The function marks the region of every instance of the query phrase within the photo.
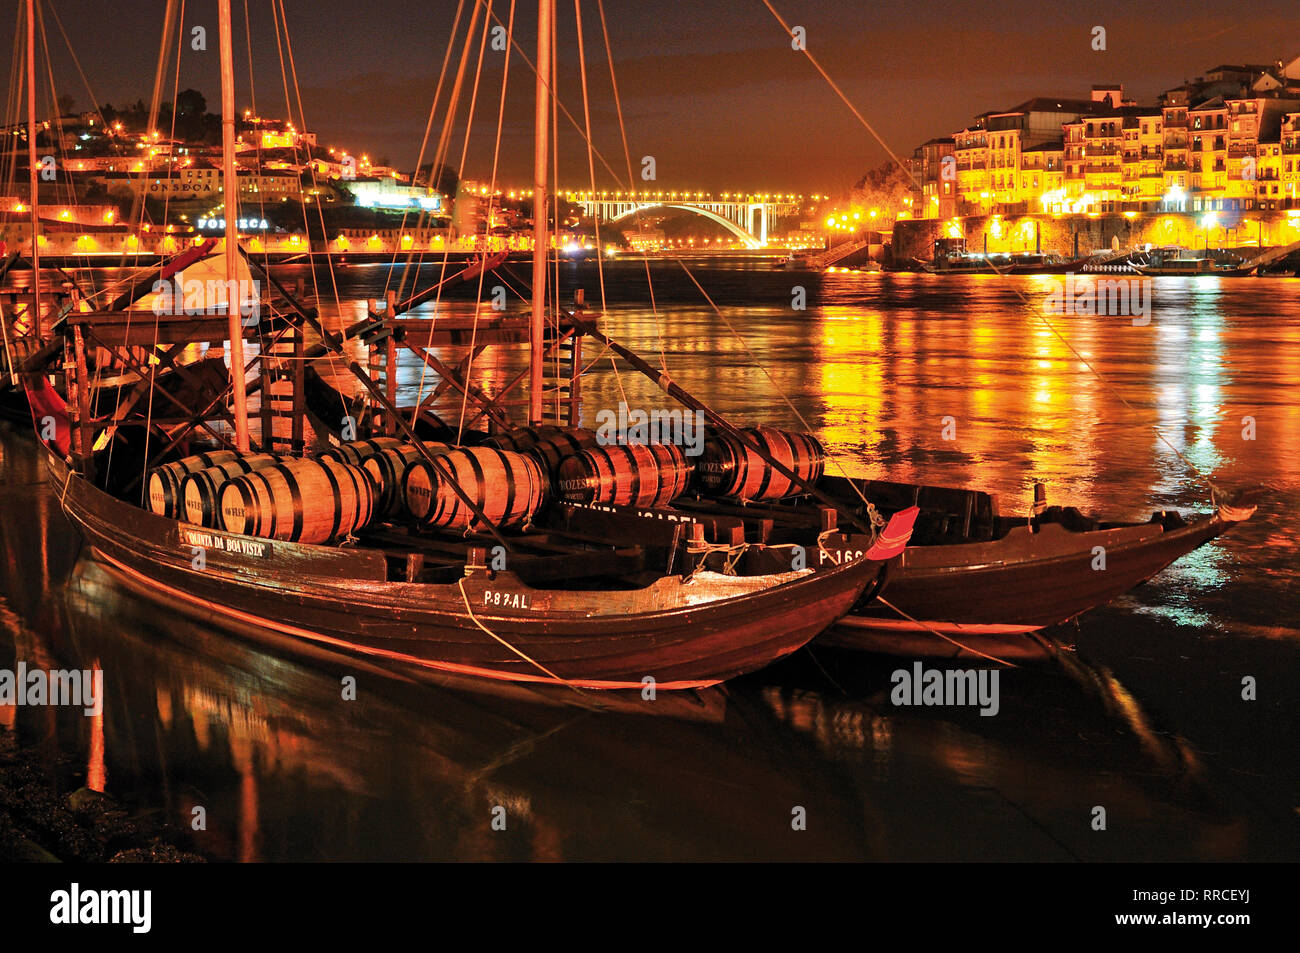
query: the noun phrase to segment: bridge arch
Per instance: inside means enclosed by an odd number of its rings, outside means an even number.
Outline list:
[[[661,208],[666,208],[687,211],[700,215],[722,226],[728,231],[743,241],[749,248],[759,248],[763,245],[754,235],[734,222],[714,212],[698,206],[666,202],[640,204],[614,217],[612,221],[616,223],[626,219],[640,212]]]

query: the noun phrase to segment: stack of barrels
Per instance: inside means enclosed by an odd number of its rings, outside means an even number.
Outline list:
[[[147,482],[148,508],[158,515],[246,535],[314,544],[346,537],[370,523],[378,490],[368,473],[360,466],[333,458],[305,459],[222,450],[194,455],[151,470]]]
[[[503,450],[527,453],[537,458],[547,473],[554,477],[562,460],[583,450],[597,446],[599,442],[596,433],[585,428],[544,425],[536,427],[524,427],[496,434],[487,440],[487,445]]]
[[[815,483],[824,473],[825,452],[821,444],[811,435],[763,427],[745,429],[741,432],[801,479],[797,482],[779,471],[753,448],[748,441],[727,433],[716,433],[706,439],[701,457],[696,467],[696,486],[702,494],[730,501],[774,501],[806,492],[805,484]]]
[[[264,453],[260,454],[245,454],[209,467],[187,473],[182,479],[180,485],[181,510],[177,517],[197,525],[212,528],[217,528],[219,517],[219,493],[228,481],[260,469],[282,462],[282,457]]]
[[[182,507],[181,482],[188,474],[237,461],[242,455],[235,451],[218,450],[187,457],[175,462],[154,468],[150,471],[146,482],[147,498],[150,511],[157,515],[174,519],[180,518]]]
[[[406,471],[412,464],[426,459],[414,443],[400,443],[395,446],[387,446],[362,460],[362,465],[375,483],[377,491],[376,515],[379,519],[396,520],[408,515],[403,481]],[[456,449],[449,444],[432,441],[421,441],[422,447],[432,455],[441,456]]]
[[[146,484],[149,508],[158,515],[241,534],[313,544],[329,542],[354,534],[374,520],[410,519],[423,526],[462,531],[481,529],[484,518],[499,526],[526,525],[553,494],[565,502],[636,507],[665,507],[687,491],[693,478],[699,493],[729,501],[774,501],[802,493],[823,474],[825,451],[810,435],[760,427],[743,431],[744,437],[719,432],[708,436],[698,463],[689,460],[678,445],[662,443],[601,445],[592,430],[539,426],[495,435],[488,446],[460,448],[431,441],[418,446],[391,436],[345,443],[308,460],[222,450],[192,456],[151,470]],[[782,474],[749,444],[751,440],[800,479]]]

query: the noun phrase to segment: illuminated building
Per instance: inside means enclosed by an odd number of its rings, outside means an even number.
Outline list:
[[[1300,196],[1300,60],[1283,65],[1219,65],[1203,76],[1162,93],[1156,105],[1144,107],[1124,98],[1122,85],[1093,85],[1090,100],[1035,98],[1004,112],[987,112],[950,138],[931,139],[914,151],[909,167],[914,179],[912,202],[915,217],[946,219],[956,216],[1008,215],[1040,211],[1069,214],[1176,212],[1295,208]],[[942,161],[950,148],[955,195],[951,206],[945,199]]]
[[[930,139],[914,151],[910,169],[913,179],[912,202],[913,218],[949,218],[956,214],[957,178],[954,152],[955,140],[951,137]]]
[[[1280,124],[1279,131],[1279,207],[1291,209],[1300,208],[1300,111],[1286,114]]]

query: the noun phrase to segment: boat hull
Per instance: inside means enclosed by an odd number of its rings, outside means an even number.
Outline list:
[[[1133,265],[1134,269],[1137,273],[1146,277],[1201,277],[1208,276],[1232,278],[1254,276],[1258,269],[1254,266],[1209,268],[1201,271],[1178,268],[1171,268],[1149,265]]]
[[[970,657],[981,651],[1001,658],[1038,656],[1050,652],[1045,642],[1032,634],[1108,602],[1138,586],[1181,557],[1230,529],[1235,523],[1217,514],[1182,524],[1176,519],[1084,532],[1071,532],[1057,524],[1046,524],[1036,533],[1024,525],[997,541],[909,548],[891,572],[886,601],[858,608],[819,639],[819,643],[889,654]],[[1105,569],[1098,569],[1097,546],[1105,549]],[[973,654],[952,642],[977,650]]]
[[[859,560],[831,570],[794,572],[762,577],[731,577],[710,573],[663,577],[643,589],[583,591],[532,588],[510,573],[475,570],[454,585],[390,582],[384,556],[374,551],[306,545],[220,533],[154,515],[97,490],[53,454],[47,454],[52,484],[64,510],[100,561],[150,598],[235,630],[264,629],[267,633],[395,664],[490,679],[534,683],[560,682],[593,689],[642,689],[651,677],[657,689],[698,689],[762,667],[802,647],[850,609],[868,586],[884,573],[887,561]]]

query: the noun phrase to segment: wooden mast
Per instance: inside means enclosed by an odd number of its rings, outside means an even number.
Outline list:
[[[27,76],[28,144],[31,238],[31,252],[33,301],[31,325],[39,336],[41,326],[40,267],[38,193],[38,174],[36,139],[36,83],[35,0],[27,0],[26,6],[27,30]]]
[[[534,244],[532,278],[532,308],[530,328],[530,356],[529,423],[535,426],[541,422],[543,410],[542,376],[544,360],[543,351],[547,281],[547,259],[549,244],[547,200],[550,95],[549,82],[552,56],[551,33],[554,0],[538,0],[538,28],[535,95],[534,194]]]
[[[240,300],[243,296],[238,284],[238,183],[235,159],[235,115],[231,12],[230,0],[219,0],[219,22],[223,144],[223,182],[225,213],[225,268],[229,337],[229,356],[233,395],[236,447],[245,452],[250,449],[248,428],[244,354],[240,308]]]

